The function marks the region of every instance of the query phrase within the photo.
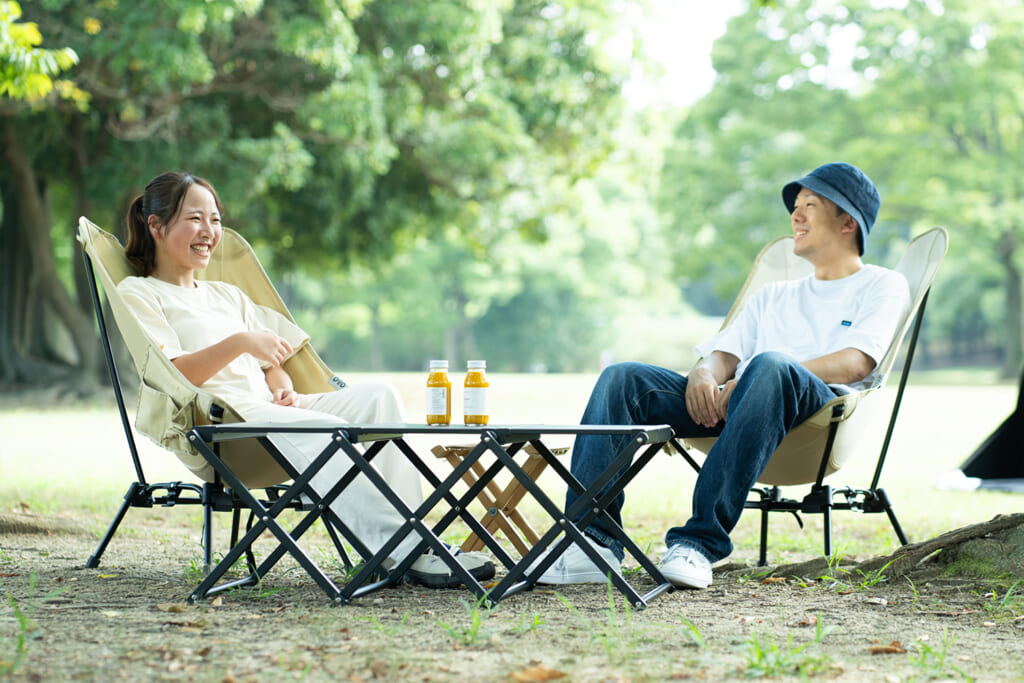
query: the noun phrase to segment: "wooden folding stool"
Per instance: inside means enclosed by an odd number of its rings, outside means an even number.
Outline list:
[[[496,535],[500,530],[521,555],[525,555],[539,540],[539,536],[530,524],[516,508],[528,490],[513,476],[503,489],[493,478],[478,495],[477,499],[486,509],[479,521],[491,535]],[[523,465],[523,469],[533,481],[537,480],[546,467],[547,462],[532,444],[527,444],[523,450],[529,455]],[[447,446],[437,445],[432,450],[435,456],[446,460],[454,467],[458,466],[473,447],[468,445]],[[486,470],[478,460],[470,468],[462,478],[469,487],[474,486]],[[485,548],[485,542],[475,532],[470,534],[461,546],[463,552],[477,551]],[[549,449],[558,457],[568,452],[568,446]]]

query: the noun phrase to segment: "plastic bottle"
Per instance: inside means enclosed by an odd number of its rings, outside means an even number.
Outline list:
[[[489,420],[488,405],[488,391],[489,383],[485,375],[486,361],[467,361],[467,373],[464,385],[464,421],[466,425],[480,426],[487,425]]]
[[[426,385],[426,424],[431,425],[449,425],[451,420],[451,383],[447,374],[448,366],[448,360],[431,360],[430,369]]]

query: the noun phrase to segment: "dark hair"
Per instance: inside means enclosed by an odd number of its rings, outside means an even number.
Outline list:
[[[156,177],[147,184],[145,191],[131,202],[126,219],[128,234],[127,245],[125,249],[126,257],[141,275],[146,276],[151,274],[155,268],[155,243],[149,229],[148,219],[150,215],[156,216],[162,226],[168,225],[178,214],[187,192],[194,185],[199,185],[210,191],[215,201],[218,211],[223,212],[219,198],[212,185],[205,179],[182,172],[167,172]]]

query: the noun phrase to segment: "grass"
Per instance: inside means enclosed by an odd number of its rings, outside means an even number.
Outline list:
[[[775,678],[783,676],[794,675],[804,678],[829,672],[835,668],[835,664],[830,657],[810,652],[811,647],[820,645],[824,639],[835,627],[825,626],[819,616],[816,622],[816,630],[814,639],[802,644],[794,644],[794,635],[791,633],[785,645],[781,647],[770,637],[760,636],[755,630],[747,639],[745,650],[745,665],[743,675],[748,678]]]
[[[962,385],[942,383],[971,377],[968,372],[945,371],[940,373],[918,373],[906,394],[882,481],[911,540],[929,538],[948,530],[1019,510],[1019,495],[995,492],[938,492],[930,485],[943,474],[958,467],[1007,415],[1015,403],[1017,386],[994,383]],[[84,517],[100,532],[107,523],[133,474],[117,412],[112,404],[83,407],[16,408],[0,411],[0,428],[8,441],[0,452],[0,511],[20,511],[23,503],[36,514]],[[659,454],[629,487],[624,517],[631,536],[654,556],[661,553],[665,529],[688,518],[694,475],[682,458]],[[495,422],[564,424],[577,422],[595,378],[591,375],[506,375],[491,373],[491,412]],[[898,544],[884,515],[837,513],[832,521],[835,544],[850,558],[889,552]],[[802,530],[789,515],[774,515],[769,522],[769,561],[790,562],[819,555],[822,532],[820,515],[805,516]],[[140,437],[138,443],[148,479],[160,482],[190,477],[174,456]],[[403,396],[410,420],[416,420],[422,407],[422,384],[426,376],[415,373],[368,375],[345,374],[353,382],[377,379],[393,382]],[[734,532],[734,560],[752,562],[757,559],[758,515],[746,514]],[[877,452],[859,453],[845,469],[833,477],[835,485],[858,485],[869,482]],[[539,481],[557,503],[564,488],[549,471]],[[541,507],[528,499],[519,507],[528,520],[545,520]],[[194,515],[177,511],[171,516],[181,524],[193,524]],[[965,420],[957,413],[962,405],[972,405],[972,420]],[[463,525],[455,525],[449,534],[453,540],[469,532]],[[443,475],[448,465],[430,457],[430,465]],[[426,453],[434,443],[422,440],[413,444]],[[783,489],[784,494],[802,495],[803,489]],[[555,439],[551,445],[572,445]],[[167,515],[166,509],[151,514]]]
[[[476,600],[471,602],[464,599],[459,599],[459,603],[464,607],[466,619],[464,623],[460,624],[456,623],[451,624],[438,620],[437,624],[458,644],[469,647],[479,646],[496,634],[495,630],[484,627],[494,608],[485,606],[482,600]]]

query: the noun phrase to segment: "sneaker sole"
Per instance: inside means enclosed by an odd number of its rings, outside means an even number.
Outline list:
[[[455,588],[463,585],[463,580],[453,573],[436,574],[421,572],[411,569],[405,573],[405,579],[411,584],[434,588]],[[493,563],[487,562],[481,566],[468,570],[471,576],[480,582],[494,578],[496,571]]]
[[[542,575],[536,582],[539,585],[566,585],[592,583],[601,584],[610,582],[609,576],[593,572],[587,572],[585,573],[578,573],[570,576],[551,578],[546,578]]]
[[[713,579],[701,579],[686,575],[680,575],[668,573],[663,569],[659,567],[666,579],[676,587],[699,589],[704,589],[711,585]]]

